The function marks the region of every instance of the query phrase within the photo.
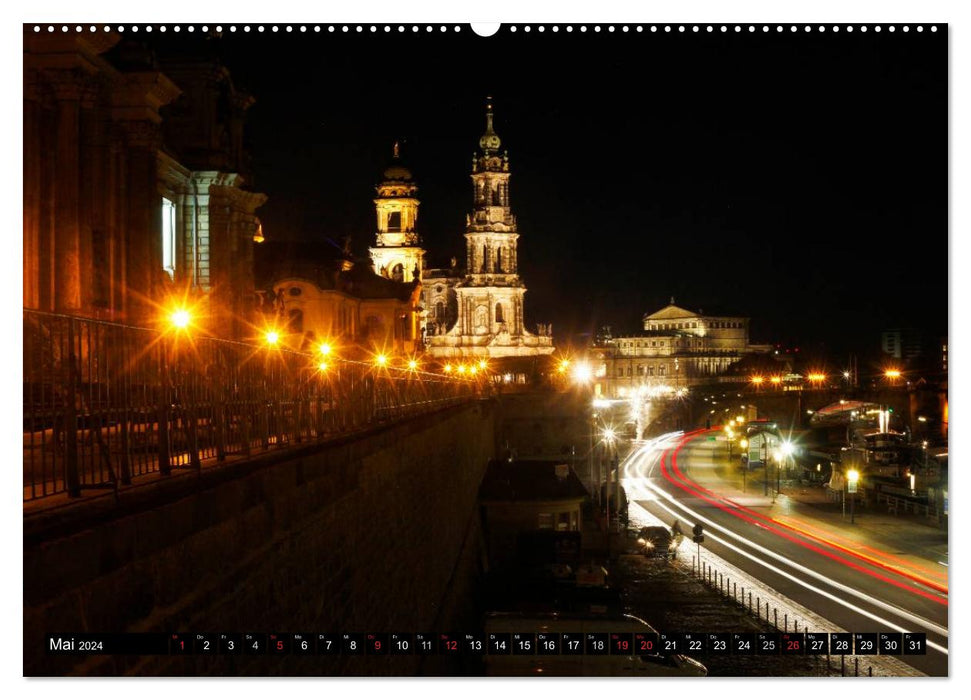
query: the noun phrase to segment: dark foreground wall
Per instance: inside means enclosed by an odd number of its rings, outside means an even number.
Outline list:
[[[484,402],[454,408],[322,447],[307,448],[280,461],[269,459],[228,466],[200,477],[185,478],[166,492],[158,489],[129,512],[96,513],[80,507],[54,520],[25,520],[24,571],[25,674],[359,674],[363,675],[437,673],[439,669],[419,656],[369,657],[92,657],[77,659],[47,656],[42,650],[45,632],[112,631],[151,632],[415,632],[460,629],[481,560],[482,538],[475,497],[487,463],[495,454],[495,405]]]

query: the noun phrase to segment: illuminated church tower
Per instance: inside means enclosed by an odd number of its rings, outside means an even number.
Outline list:
[[[420,281],[422,276],[424,250],[419,246],[420,241],[415,228],[420,201],[416,197],[418,188],[409,169],[401,163],[399,143],[395,142],[392,163],[384,170],[382,182],[376,186],[377,196],[374,201],[376,206],[377,224],[376,246],[369,249],[376,273],[393,280],[403,282]]]
[[[501,140],[494,130],[492,105],[490,97],[486,113],[486,129],[479,141],[480,151],[473,156],[471,179],[473,186],[473,212],[466,217],[466,275],[454,286],[457,308],[457,320],[445,333],[428,337],[429,352],[440,357],[499,357],[545,355],[554,351],[549,327],[540,327],[540,334],[534,335],[526,330],[522,301],[526,290],[517,270],[517,248],[519,235],[510,205],[510,166],[507,152],[500,153]]]

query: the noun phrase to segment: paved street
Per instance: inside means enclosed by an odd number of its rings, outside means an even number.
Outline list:
[[[702,431],[684,436],[677,434],[639,446],[623,464],[624,484],[632,500],[669,525],[677,518],[686,534],[696,522],[705,526],[705,549],[835,626],[851,632],[926,632],[928,655],[900,657],[926,674],[947,674],[947,532],[911,518],[875,512],[873,507],[856,512],[855,524],[843,517],[841,504],[829,501],[823,491],[801,486],[774,498],[774,488],[765,496],[762,482],[749,480],[743,493],[741,477],[728,471],[727,450],[715,432]]]

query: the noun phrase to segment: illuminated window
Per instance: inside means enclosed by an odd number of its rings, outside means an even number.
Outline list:
[[[553,529],[553,513],[538,513],[538,529]]]
[[[163,196],[162,201],[162,218],[161,222],[162,242],[162,258],[163,268],[171,279],[174,279],[174,275],[176,266],[176,247],[175,204]]]

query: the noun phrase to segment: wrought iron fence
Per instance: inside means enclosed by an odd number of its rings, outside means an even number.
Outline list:
[[[247,455],[315,441],[474,398],[481,388],[475,383],[421,371],[374,367],[362,362],[334,358],[323,371],[313,356],[302,352],[128,326],[70,316],[24,310],[23,425],[24,502],[62,493],[78,497],[84,488],[116,488],[149,473],[167,475],[178,469],[201,469],[205,461],[223,462],[229,455]]]

